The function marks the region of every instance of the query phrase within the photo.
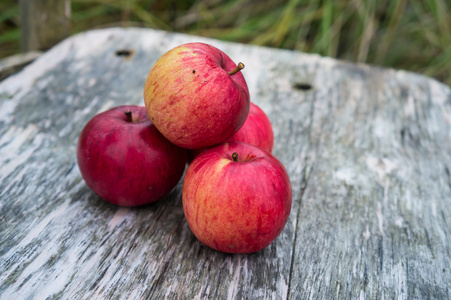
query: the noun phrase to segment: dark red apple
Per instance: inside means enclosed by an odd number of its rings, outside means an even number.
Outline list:
[[[288,219],[291,210],[292,196],[290,179],[282,163],[270,153],[252,145],[238,142],[220,144],[203,152],[192,161],[185,175],[182,198],[185,216],[189,226],[196,237],[204,244],[219,251],[231,253],[250,253],[258,251],[266,247],[280,234]]]
[[[116,107],[95,116],[85,125],[79,137],[77,148],[77,160],[81,174],[87,185],[103,199],[111,203],[122,206],[139,206],[156,201],[170,192],[179,181],[184,171],[186,164],[187,151],[172,144],[160,134],[150,120],[144,107],[131,105]]]
[[[243,142],[248,143],[261,148],[271,153],[273,148],[274,140],[274,136],[272,127],[271,123],[269,119],[262,109],[255,104],[251,102],[248,116],[245,122],[238,132],[226,141],[229,142]],[[200,153],[206,150],[207,148],[202,149],[193,149],[188,151],[188,157],[189,163]]]

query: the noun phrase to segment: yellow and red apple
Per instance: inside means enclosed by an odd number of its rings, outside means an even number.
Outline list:
[[[245,66],[241,63],[236,64],[222,51],[210,45],[202,43],[188,43],[171,49],[159,58],[153,66],[148,75],[144,88],[144,99],[147,112],[150,118],[157,128],[169,141],[178,146],[189,149],[198,149],[215,145],[224,142],[239,130],[245,121],[249,112],[250,101],[248,88],[241,70]]]
[[[196,237],[204,244],[219,251],[231,253],[250,253],[258,251],[268,246],[280,234],[286,223],[290,214],[292,199],[291,184],[287,173],[281,162],[270,153],[259,148],[246,143],[232,142],[213,147],[199,154],[192,162],[186,171],[183,187],[182,199],[185,216],[189,226]]]

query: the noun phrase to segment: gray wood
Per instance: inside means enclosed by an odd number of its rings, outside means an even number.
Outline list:
[[[0,60],[0,81],[11,75],[16,73],[20,71],[24,67],[33,61],[43,53],[39,51],[31,51],[24,53],[18,54],[7,57]]]
[[[44,54],[22,71],[0,83],[0,299],[61,299],[160,299],[450,299],[451,275],[450,261],[451,235],[451,89],[432,79],[408,72],[351,64],[310,54],[220,42],[209,39],[146,29],[107,29],[80,34],[68,39]],[[75,152],[78,135],[87,121],[97,113],[120,104],[143,104],[142,94],[145,77],[158,57],[171,48],[189,41],[202,41],[215,45],[246,66],[243,72],[250,88],[251,99],[267,113],[274,127],[275,139],[274,153],[287,168],[293,186],[293,205],[289,220],[281,235],[266,249],[252,255],[233,255],[220,253],[203,246],[192,234],[184,218],[181,202],[182,181],[163,201],[140,208],[119,208],[102,201],[83,182],[76,163]]]
[[[21,33],[21,47],[23,52],[38,50],[45,50],[50,48],[63,39],[70,35],[71,11],[71,4],[70,0],[19,0],[20,15],[21,21],[20,25]]]

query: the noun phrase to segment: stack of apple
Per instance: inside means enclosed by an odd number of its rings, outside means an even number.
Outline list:
[[[89,187],[103,199],[114,204],[124,206],[140,206],[159,200],[174,188],[183,175],[188,161],[189,165],[184,178],[182,197],[184,213],[189,226],[196,237],[206,245],[220,251],[232,253],[249,253],[259,251],[267,246],[279,235],[287,221],[291,208],[291,184],[284,166],[271,154],[274,138],[270,121],[263,111],[250,101],[248,88],[241,71],[243,63],[236,65],[224,52],[210,45],[202,43],[191,43],[176,47],[161,56],[150,71],[144,87],[144,106],[127,105],[116,107],[95,116],[86,124],[80,135],[77,147],[77,159],[82,176]]]

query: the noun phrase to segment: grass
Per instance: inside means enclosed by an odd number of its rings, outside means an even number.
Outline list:
[[[316,53],[350,61],[366,63],[414,71],[433,77],[451,86],[451,4],[446,0],[325,0],[315,1],[309,0],[269,1],[247,0],[208,0],[204,1],[194,0],[183,1],[179,0],[158,1],[154,0],[72,0],[72,29],[74,33],[94,28],[113,26],[143,26],[210,37],[230,41]],[[20,50],[19,13],[16,1],[3,1],[0,5],[0,57],[16,53]]]

